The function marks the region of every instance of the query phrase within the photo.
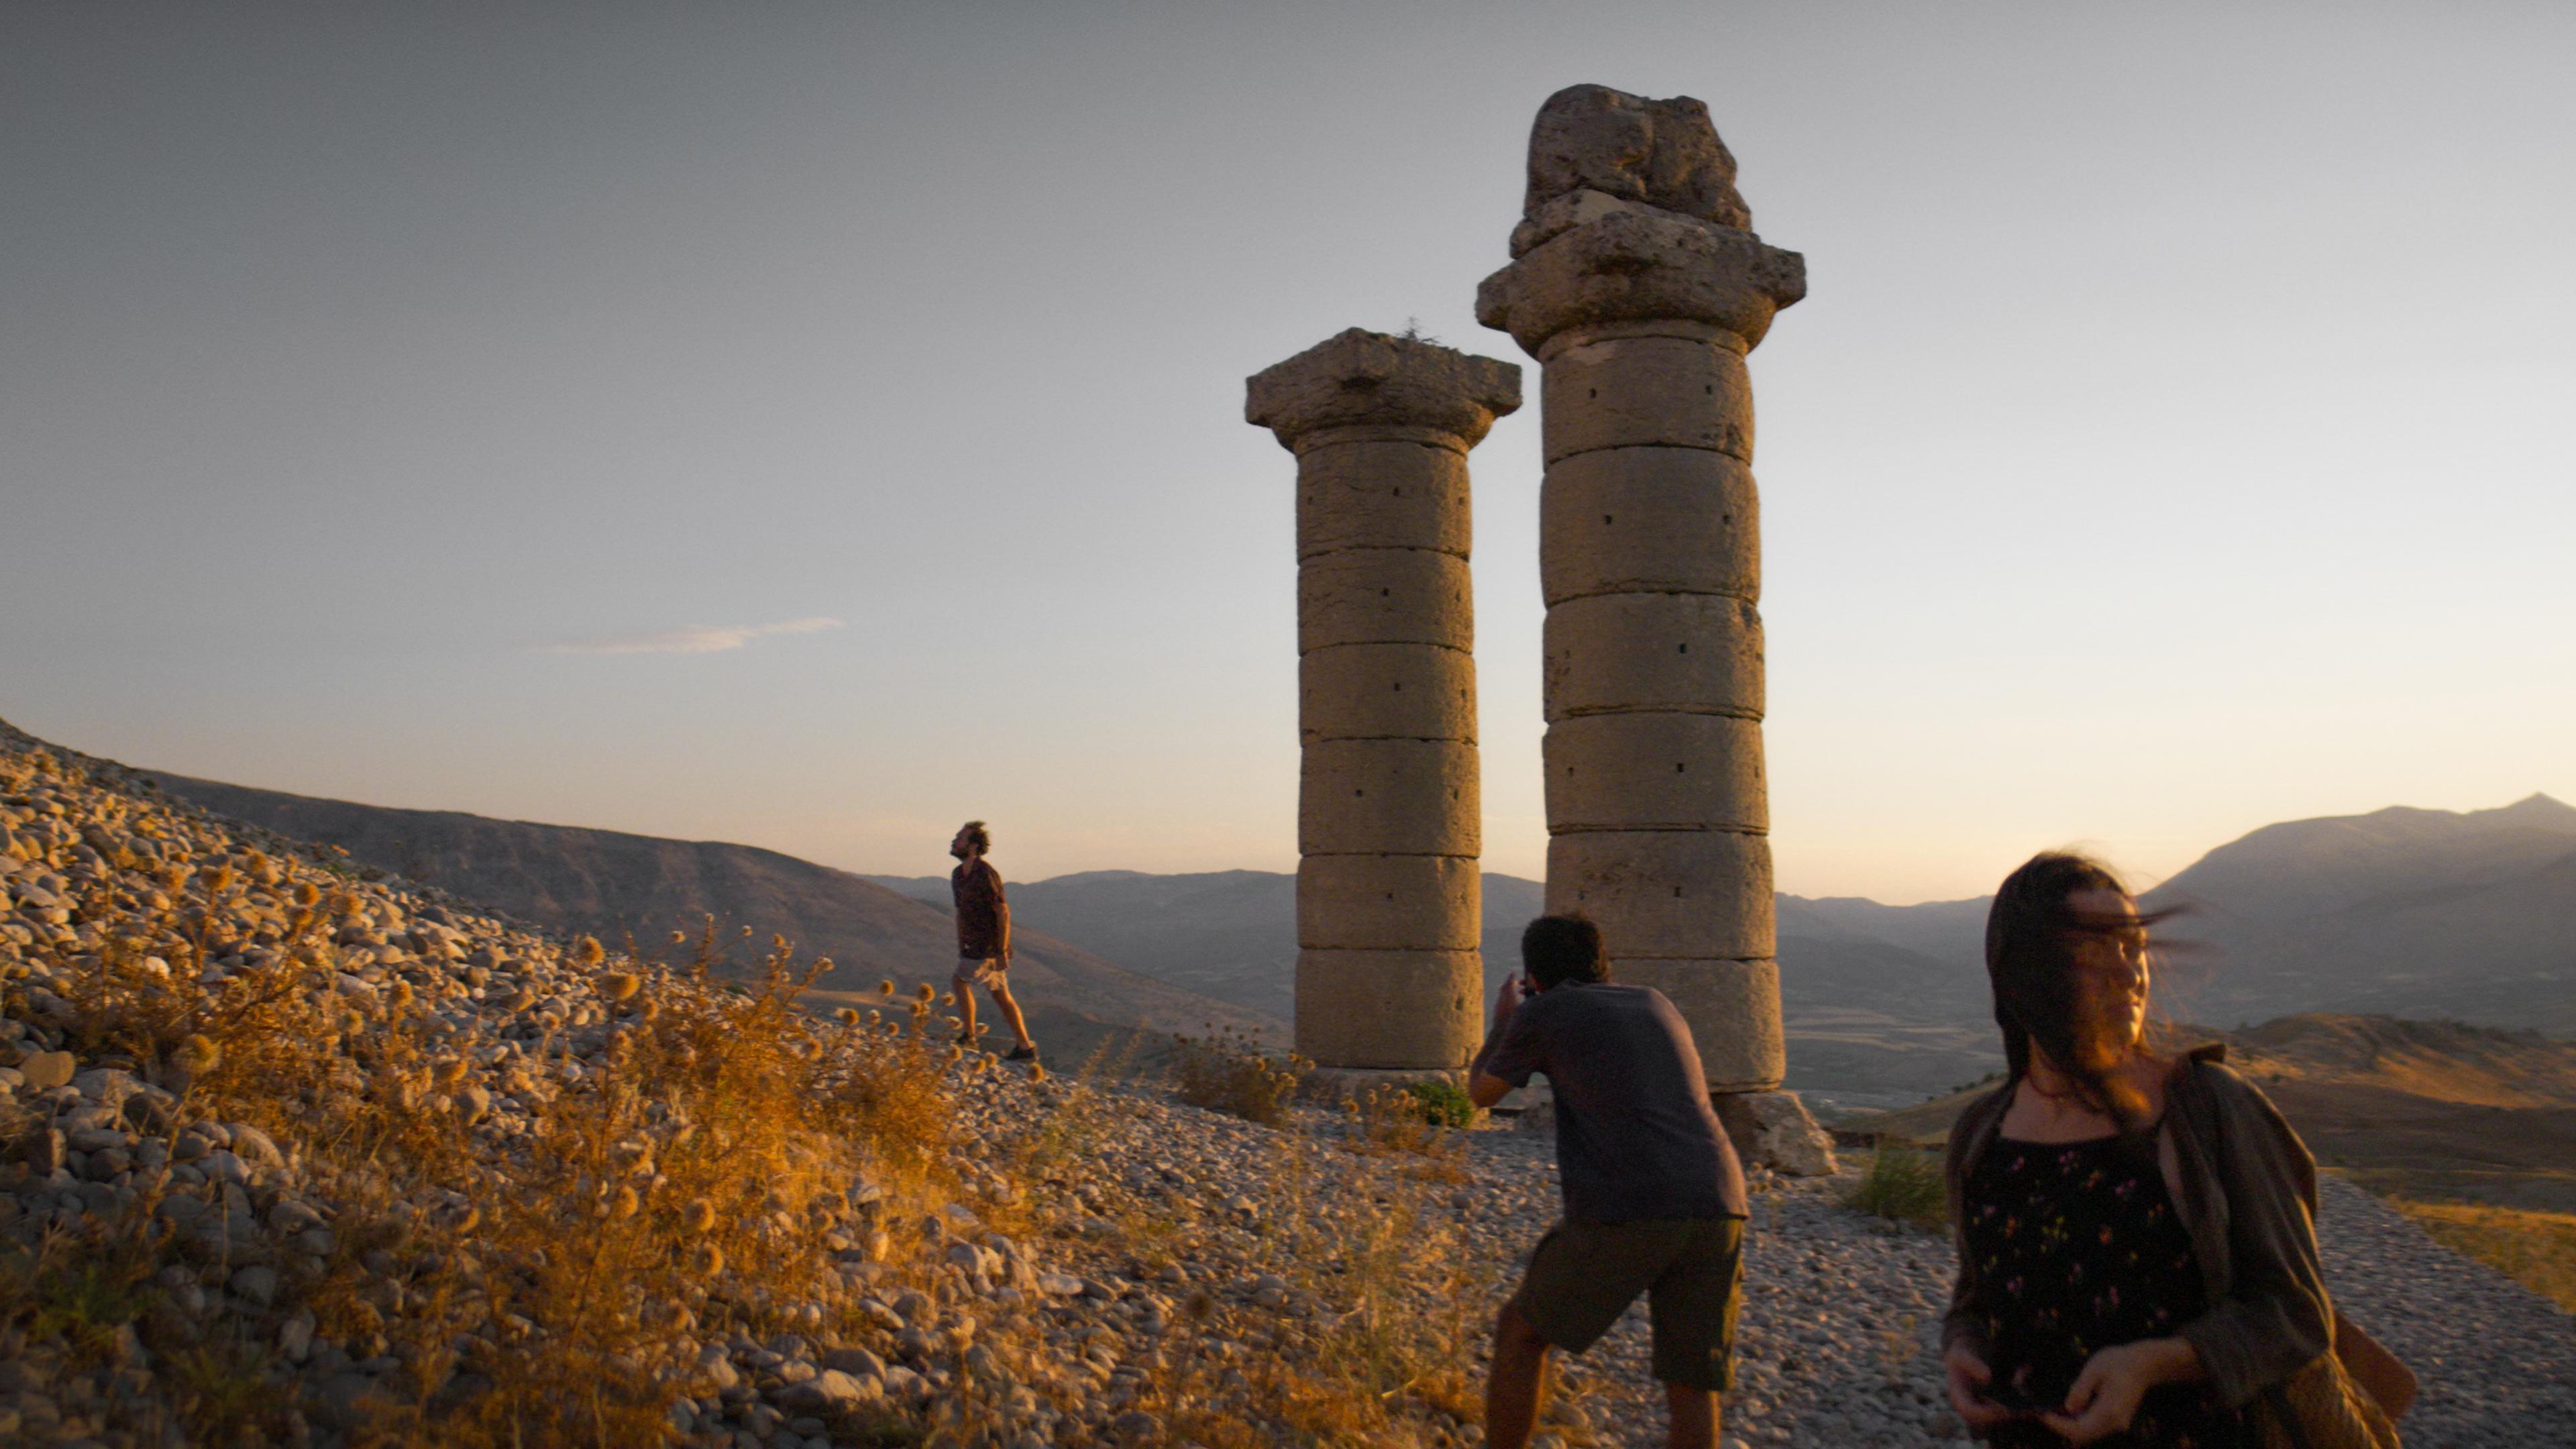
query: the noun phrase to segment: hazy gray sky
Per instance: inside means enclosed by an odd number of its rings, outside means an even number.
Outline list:
[[[2576,5],[1550,4],[15,4],[0,23],[0,714],[37,733],[132,762],[311,794],[761,844],[866,871],[931,872],[959,818],[990,817],[1006,872],[1293,866],[1296,754],[1290,456],[1240,420],[1243,377],[1348,325],[1425,330],[1527,368],[1532,401],[1474,454],[1488,866],[1540,874],[1536,366],[1471,318],[1476,281],[1506,260],[1528,120],[1547,93],[1578,80],[1709,102],[1766,240],[1807,254],[1812,290],[1758,353],[1774,821],[1783,888],[1904,900],[1977,893],[2033,848],[2087,840],[2151,877],[2256,824],[2403,803],[2463,809],[2576,790],[2576,85]]]

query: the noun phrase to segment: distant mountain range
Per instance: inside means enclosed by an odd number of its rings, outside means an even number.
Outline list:
[[[2538,794],[2507,808],[2461,813],[2400,808],[2269,826],[2214,850],[2145,899],[2178,908],[2158,995],[2174,1016],[2216,1023],[2322,1011],[2434,1017],[2576,1035],[2576,809]],[[951,944],[946,876],[857,876],[761,849],[356,805],[162,775],[164,787],[224,814],[348,850],[353,858],[550,925],[656,941],[705,914],[789,937],[842,963],[835,987],[944,977]],[[1281,1041],[1294,1004],[1294,876],[1243,870],[1171,875],[1101,870],[1010,884],[1024,995],[1046,1031],[1089,1046],[1132,1026],[1162,1032],[1228,1023]],[[1784,1009],[1791,1045],[1791,1085],[1845,1107],[1897,1106],[1981,1075],[1999,1064],[1981,961],[1986,898],[1895,907],[1863,899],[1778,897]],[[1543,908],[1540,883],[1491,872],[1484,877],[1488,989],[1516,964],[1519,928]]]
[[[2305,1009],[2448,1019],[2576,1034],[2576,807],[2536,794],[2510,806],[2485,811],[2448,812],[2396,807],[2360,816],[2323,818],[2268,826],[2212,851],[2145,898],[2149,905],[2183,907],[2169,932],[2206,950],[2172,957],[2179,1009],[2202,1020],[2256,1019]]]
[[[1163,876],[1129,871],[1094,871],[1007,884],[1014,919],[1074,941],[1129,968],[1245,1008],[1285,1019],[1292,1015],[1296,955],[1295,876],[1286,873],[1236,870]],[[1483,876],[1485,929],[1482,942],[1488,993],[1518,963],[1518,935],[1527,921],[1544,911],[1541,883],[1491,872]],[[949,879],[943,876],[867,876],[867,880],[941,910],[949,909]]]
[[[2400,808],[2269,826],[2219,848],[2145,898],[2149,906],[2178,908],[2158,989],[2160,1008],[2181,1019],[2241,1022],[2312,1011],[2431,1017],[2576,1035],[2576,809],[2539,794],[2507,808],[2463,813]],[[1878,1107],[1916,1100],[2000,1066],[1981,951],[1989,897],[1897,907],[1857,897],[1777,897],[1784,1016],[1790,1042],[1790,1084],[1831,1106]],[[1292,1012],[1294,876],[1254,870],[1168,876],[1106,870],[1012,885],[1018,917],[1146,974],[1276,1017]],[[1484,877],[1488,990],[1516,963],[1518,929],[1543,908],[1540,883],[1490,872]],[[944,905],[945,877],[876,877],[888,889]]]
[[[817,1002],[836,1005],[890,977],[904,990],[925,979],[945,990],[957,948],[952,920],[941,912],[854,875],[764,849],[339,802],[155,773],[151,776],[169,793],[220,814],[303,840],[340,847],[354,861],[545,926],[620,941],[630,936],[650,954],[668,958],[671,931],[696,932],[713,915],[731,938],[737,973],[747,975],[775,933],[790,938],[803,957],[829,955],[838,968],[818,982]],[[1072,1064],[1101,1046],[1141,1030],[1151,1036],[1224,1024],[1284,1041],[1285,1019],[1233,1005],[1119,966],[1093,952],[1031,927],[1015,930],[1014,990],[1050,1059]]]

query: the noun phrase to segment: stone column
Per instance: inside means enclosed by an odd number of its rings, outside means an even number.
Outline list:
[[[1420,341],[1351,329],[1248,379],[1247,421],[1268,428],[1298,457],[1297,523],[1301,765],[1295,1049],[1325,1069],[1454,1076],[1481,1040],[1480,810],[1474,673],[1468,450],[1520,402],[1518,367]]]
[[[1601,926],[1617,979],[1660,988],[1688,1020],[1722,1114],[1751,1159],[1793,1166],[1825,1148],[1794,1097],[1776,1092],[1785,1072],[1762,738],[1764,671],[1751,393],[1744,359],[1781,309],[1805,295],[1803,258],[1762,243],[1734,186],[1735,165],[1697,99],[1649,100],[1593,85],[1552,96],[1533,126],[1524,219],[1511,237],[1512,263],[1479,288],[1478,320],[1511,336],[1543,365],[1542,556],[1549,910],[1584,914]]]

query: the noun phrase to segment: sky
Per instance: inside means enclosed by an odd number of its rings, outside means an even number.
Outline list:
[[[1536,106],[1577,81],[1708,101],[1765,240],[1806,254],[1811,290],[1753,355],[1764,517],[1772,820],[1782,889],[1901,902],[1979,894],[2034,849],[2087,843],[2149,882],[2262,823],[2404,805],[2465,810],[2576,790],[2576,328],[2576,6],[2535,4],[895,4],[18,4],[0,21],[0,718],[90,754],[300,794],[762,845],[870,873],[930,874],[959,819],[988,818],[1006,875],[1295,867],[1293,458],[1242,419],[1243,378],[1348,326],[1423,332],[1523,367],[1531,401],[1473,453],[1486,867],[1541,875],[1537,366],[1471,315],[1476,282],[1505,262]]]

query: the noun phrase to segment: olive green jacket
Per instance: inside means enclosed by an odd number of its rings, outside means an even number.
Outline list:
[[[2192,1049],[2168,1088],[2166,1110],[2156,1134],[2163,1175],[2202,1272],[2208,1310],[2179,1331],[2196,1349],[2213,1395],[2227,1407],[2242,1407],[2265,1389],[2332,1350],[2334,1313],[2322,1280],[2314,1223],[2317,1199],[2315,1161],[2295,1132],[2260,1090],[2223,1064],[2223,1043]],[[1963,1228],[1962,1190],[1980,1156],[1996,1135],[2011,1099],[2010,1083],[1969,1106],[1950,1132],[1946,1183],[1960,1265],[1943,1336],[1944,1349],[1962,1340],[1984,1354],[1969,1308],[1980,1296]]]

